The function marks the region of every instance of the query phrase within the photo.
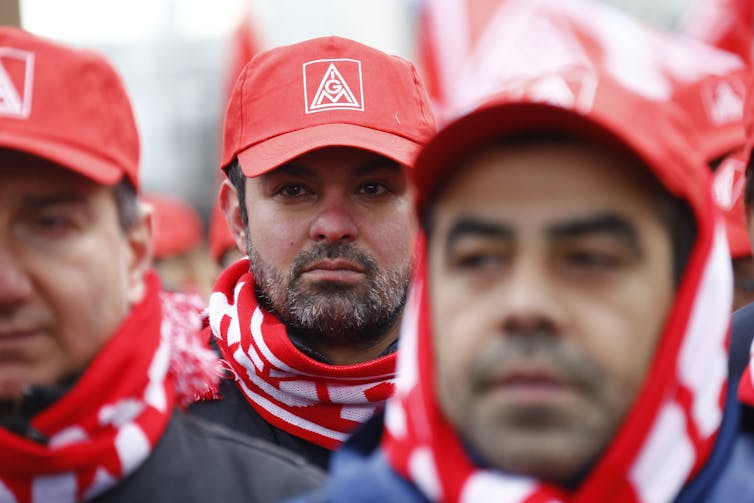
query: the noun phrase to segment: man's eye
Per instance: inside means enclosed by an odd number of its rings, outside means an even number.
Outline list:
[[[565,258],[568,265],[577,268],[587,270],[608,270],[618,268],[621,264],[621,260],[610,254],[597,251],[591,251],[584,250],[580,251],[574,251],[567,253]]]
[[[308,194],[308,192],[304,186],[296,184],[288,184],[283,186],[278,190],[278,194],[287,197],[299,197]]]
[[[501,267],[506,259],[502,254],[488,253],[468,253],[455,257],[453,261],[454,266],[458,269],[471,271],[480,270],[486,270]]]
[[[54,215],[43,215],[35,218],[34,222],[37,227],[44,229],[61,229],[69,227],[73,224],[69,219],[62,217]]]
[[[359,189],[359,193],[366,195],[373,196],[377,196],[382,195],[388,192],[387,187],[381,183],[374,182],[362,185]]]

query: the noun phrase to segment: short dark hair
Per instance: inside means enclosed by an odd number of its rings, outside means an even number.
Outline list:
[[[116,205],[118,216],[119,225],[122,231],[126,232],[132,228],[138,220],[140,211],[136,187],[124,176],[119,183],[114,186],[112,190]]]
[[[651,169],[647,166],[646,171],[655,179],[658,188],[657,201],[655,208],[656,215],[670,236],[673,260],[673,278],[675,286],[679,284],[684,272],[696,238],[697,227],[695,218],[691,209],[685,201],[668,193],[657,180]],[[542,133],[526,133],[501,139],[491,145],[517,146],[530,145],[534,146],[550,142],[560,142],[573,141],[590,144],[590,140],[555,132],[544,132]],[[431,238],[434,222],[434,207],[437,200],[444,190],[446,185],[442,184],[437,187],[424,206],[419,217],[420,224],[427,238]],[[646,163],[630,152],[625,151],[639,163],[646,166]]]
[[[246,177],[243,173],[241,169],[240,163],[237,158],[234,158],[225,169],[228,178],[236,190],[242,221],[244,225],[244,228],[248,228],[248,218],[245,200]]]

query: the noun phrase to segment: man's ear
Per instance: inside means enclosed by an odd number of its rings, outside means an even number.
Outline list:
[[[238,194],[236,189],[228,179],[223,181],[218,194],[220,208],[224,215],[227,225],[236,244],[237,248],[241,251],[244,256],[247,253],[246,244],[246,231],[241,212],[241,208],[238,199]]]
[[[139,206],[139,214],[137,220],[126,232],[126,241],[129,253],[127,275],[127,299],[131,305],[141,301],[145,292],[145,274],[152,265],[153,258],[152,225],[152,207],[140,201]]]

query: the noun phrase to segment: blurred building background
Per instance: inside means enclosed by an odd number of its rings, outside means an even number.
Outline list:
[[[190,201],[207,220],[215,196],[218,150],[228,73],[233,50],[233,34],[244,19],[250,22],[253,44],[265,48],[323,35],[336,34],[352,38],[394,54],[415,60],[416,20],[420,0],[37,0],[1,0],[0,21],[11,24],[19,23],[30,31],[78,46],[97,49],[108,56],[121,73],[131,94],[141,134],[143,181],[146,191],[171,193]],[[655,24],[675,28],[694,0],[603,0]]]

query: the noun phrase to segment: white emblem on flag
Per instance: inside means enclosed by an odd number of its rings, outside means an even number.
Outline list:
[[[364,111],[361,66],[361,61],[346,59],[337,59],[335,60],[321,60],[311,61],[303,65],[304,87],[304,94],[307,114],[317,112],[329,110],[341,110],[346,109]],[[312,74],[324,64],[328,64],[311,99],[309,85],[317,81],[312,79]],[[349,69],[348,78],[344,76],[345,71],[341,72],[338,67]]]
[[[34,53],[10,47],[0,47],[0,116],[6,116],[27,119],[31,111],[31,106],[34,70]]]
[[[744,93],[736,90],[731,82],[722,81],[718,83],[714,89],[708,90],[704,97],[706,104],[709,117],[712,123],[718,125],[741,120],[743,116],[744,100]]]
[[[742,160],[734,158],[728,158],[719,166],[715,174],[713,185],[713,193],[718,204],[720,206],[727,211],[731,210],[740,196],[744,189],[745,181],[746,164]]]

